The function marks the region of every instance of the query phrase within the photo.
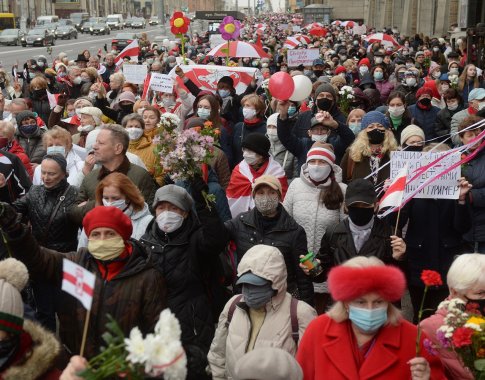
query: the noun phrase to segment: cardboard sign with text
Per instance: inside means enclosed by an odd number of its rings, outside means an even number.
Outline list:
[[[152,73],[151,76],[149,87],[153,90],[158,92],[171,93],[173,92],[173,79],[170,75],[157,73]]]
[[[136,84],[143,84],[145,80],[147,73],[147,65],[123,65],[123,74],[125,78],[126,82],[128,82]]]
[[[289,67],[297,67],[301,65],[306,66],[312,66],[314,60],[319,58],[319,49],[296,49],[292,50],[287,50],[287,61]]]

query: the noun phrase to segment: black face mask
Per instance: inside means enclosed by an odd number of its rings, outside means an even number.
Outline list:
[[[354,207],[350,206],[352,207],[348,207],[348,214],[350,219],[354,224],[358,226],[362,226],[366,225],[370,222],[374,215],[374,209],[372,208],[364,208]]]
[[[422,106],[429,107],[431,104],[431,99],[427,98],[422,98],[424,99],[419,100],[419,102]]]
[[[323,70],[313,70],[314,75],[318,78],[323,75]]]
[[[385,131],[382,131],[378,129],[374,129],[372,130],[367,132],[367,134],[370,144],[382,144],[385,138]]]
[[[467,308],[471,307],[474,303],[473,308],[476,309],[478,308],[482,315],[485,315],[485,299],[480,299],[476,300],[474,299],[470,299],[466,297],[467,299]]]
[[[119,104],[120,109],[126,112],[132,112],[133,108],[133,105],[131,104]]]
[[[44,89],[33,90],[33,94],[36,98],[40,98],[45,95],[46,95],[46,90]]]
[[[422,152],[423,150],[423,146],[415,145],[408,145],[404,144],[403,147],[404,148],[403,150],[410,152]]]
[[[331,109],[333,105],[333,101],[329,99],[325,98],[321,98],[323,99],[317,99],[316,104],[319,109],[323,111],[327,111],[327,112]]]
[[[16,353],[19,346],[20,340],[20,335],[18,335],[6,340],[0,341],[0,371],[3,371],[8,365]]]

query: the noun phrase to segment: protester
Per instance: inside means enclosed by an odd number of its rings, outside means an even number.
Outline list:
[[[454,145],[457,146],[462,144],[462,142],[458,132],[459,132],[459,126],[465,118],[475,115],[479,110],[483,109],[485,102],[485,89],[481,88],[471,90],[468,96],[468,107],[456,113],[452,116],[451,123],[451,138]]]
[[[16,139],[14,139],[15,131],[16,129],[12,122],[5,121],[0,121],[0,149],[7,151],[16,155],[22,162],[30,178],[32,178],[33,174],[32,166],[29,158],[26,154],[24,150],[20,145]]]
[[[442,96],[445,103],[445,107],[438,112],[435,123],[434,128],[436,136],[440,138],[441,141],[447,141],[451,131],[451,124],[453,116],[464,109],[463,101],[457,90],[450,88],[444,92]]]
[[[413,123],[413,118],[407,106],[404,94],[398,91],[394,91],[389,94],[387,103],[388,105],[386,115],[388,117],[390,124],[390,128],[394,135],[396,141],[400,141],[402,131],[408,126]]]
[[[435,132],[433,127],[440,109],[436,107],[431,104],[432,96],[432,90],[425,86],[424,86],[418,90],[416,94],[417,101],[416,104],[409,106],[409,111],[413,119],[413,123],[421,127],[425,134],[426,140],[429,140],[435,138]]]
[[[16,115],[17,129],[15,133],[15,138],[23,149],[29,158],[33,168],[35,168],[41,162],[43,157],[46,153],[46,151],[42,144],[42,137],[44,130],[39,127],[36,116],[37,115],[30,111],[23,111]]]

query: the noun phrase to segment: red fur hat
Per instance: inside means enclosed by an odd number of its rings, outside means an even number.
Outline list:
[[[328,286],[333,299],[336,301],[341,301],[346,302],[354,300],[366,294],[373,292],[377,293],[386,300],[392,302],[399,300],[402,296],[405,290],[406,284],[405,276],[398,268],[390,266],[380,266],[360,267],[338,266],[332,269],[328,276]]]

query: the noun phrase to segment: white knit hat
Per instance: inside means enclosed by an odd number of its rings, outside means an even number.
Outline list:
[[[83,114],[92,116],[95,122],[95,125],[98,126],[101,124],[101,119],[103,115],[102,111],[99,108],[95,107],[84,107],[80,109],[79,114],[81,115]]]
[[[280,113],[274,113],[268,117],[267,120],[266,125],[278,126],[277,125],[277,121],[279,114]]]
[[[331,145],[327,144],[315,143],[312,147],[307,154],[307,158],[306,163],[313,159],[317,159],[322,160],[326,162],[331,166],[335,163],[335,155],[332,149],[331,150]]]
[[[425,138],[424,132],[419,126],[412,124],[410,124],[410,125],[403,129],[401,133],[401,137],[400,140],[401,146],[405,144],[405,143],[410,137],[415,136],[421,137],[424,142]]]

